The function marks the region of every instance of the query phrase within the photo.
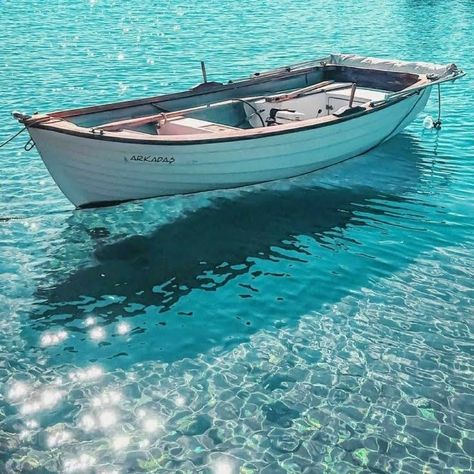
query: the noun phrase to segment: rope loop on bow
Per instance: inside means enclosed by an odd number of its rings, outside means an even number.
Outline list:
[[[26,144],[24,146],[24,150],[28,152],[33,149],[36,145],[32,138],[30,138]]]

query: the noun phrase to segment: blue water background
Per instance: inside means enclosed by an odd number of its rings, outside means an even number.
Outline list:
[[[98,210],[76,211],[56,187],[36,151],[23,151],[24,135],[0,151],[0,472],[112,472],[307,473],[384,472],[457,473],[474,471],[473,301],[474,93],[474,4],[471,0],[322,2],[294,0],[156,2],[151,0],[107,1],[0,0],[0,138],[19,130],[8,114],[16,108],[31,113],[148,96],[191,87],[200,81],[199,61],[205,59],[211,80],[223,80],[340,51],[392,58],[458,63],[469,75],[452,86],[443,87],[441,132],[423,129],[423,117],[438,113],[435,93],[424,112],[405,132],[365,155],[335,167],[300,178],[241,189],[138,202]]]

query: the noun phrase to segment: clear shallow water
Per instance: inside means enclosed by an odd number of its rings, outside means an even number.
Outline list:
[[[471,41],[474,13],[471,1],[334,2],[323,6],[316,2],[200,2],[2,1],[0,133],[6,137],[18,128],[7,116],[12,109],[48,110],[142,96],[189,87],[199,81],[199,60],[206,58],[211,79],[237,77],[265,68],[320,56],[335,51],[459,63],[470,75],[443,91],[443,128],[440,133],[422,129],[423,115],[404,133],[365,156],[301,178],[237,190],[133,203],[107,209],[75,212],[52,181],[35,151],[24,153],[21,139],[1,150],[0,206],[2,220],[0,229],[0,472],[212,472],[216,473],[343,472],[470,472],[474,470],[473,315],[473,107],[474,47]],[[433,97],[425,112],[435,115],[437,106]]]

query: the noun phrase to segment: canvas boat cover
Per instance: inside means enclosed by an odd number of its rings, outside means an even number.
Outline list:
[[[329,58],[329,63],[343,66],[356,67],[367,69],[373,69],[397,72],[402,72],[416,74],[422,74],[436,76],[436,79],[442,79],[462,74],[455,64],[447,64],[443,65],[425,62],[410,62],[369,57],[352,54],[331,54]]]

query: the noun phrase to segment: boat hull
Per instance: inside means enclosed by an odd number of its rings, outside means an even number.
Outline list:
[[[432,87],[426,87],[421,92],[365,114],[325,126],[297,129],[282,133],[206,143],[153,144],[136,141],[115,141],[84,137],[37,127],[29,127],[29,132],[36,145],[45,164],[55,181],[69,200],[78,207],[91,206],[138,199],[237,187],[301,175],[326,167],[364,153],[400,132],[424,109]]]

